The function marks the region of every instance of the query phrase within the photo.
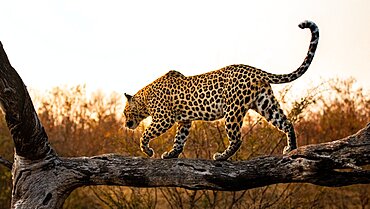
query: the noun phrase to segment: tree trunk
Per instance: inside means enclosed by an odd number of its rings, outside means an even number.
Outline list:
[[[57,155],[48,142],[48,137],[36,113],[27,90],[20,77],[11,65],[0,42],[0,103],[5,114],[6,121],[12,135],[15,146],[14,162],[12,167],[13,185],[11,208],[61,208],[68,195],[77,187],[91,185],[114,185],[140,187],[181,187],[194,190],[205,189],[234,191],[243,190],[279,183],[298,182],[333,187],[355,184],[370,184],[370,171],[359,167],[370,164],[370,123],[354,135],[332,142],[306,146],[301,147],[284,156],[265,156],[246,161],[233,162],[229,161],[223,162],[195,159],[171,159],[167,160],[127,157],[111,154],[92,157],[64,158]],[[12,164],[0,157],[0,163],[10,168]]]

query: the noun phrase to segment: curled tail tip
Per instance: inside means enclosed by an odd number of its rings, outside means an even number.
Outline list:
[[[301,29],[309,28],[312,29],[317,28],[317,25],[313,22],[308,20],[306,20],[302,22],[298,25]]]

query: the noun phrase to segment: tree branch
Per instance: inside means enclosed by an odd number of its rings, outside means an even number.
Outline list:
[[[47,135],[37,115],[27,90],[21,78],[11,65],[7,56],[4,50],[1,41],[0,43],[0,104],[5,114],[5,118],[13,139],[15,145],[15,149],[17,154],[31,160],[41,159],[45,157],[50,153],[54,153],[49,144]]]
[[[370,165],[370,124],[354,135],[332,142],[301,147],[285,156],[264,156],[247,161],[231,162],[224,162],[196,159],[172,159],[168,160],[127,157],[111,154],[93,157],[59,158],[49,144],[47,135],[36,113],[25,85],[15,70],[10,64],[6,54],[0,42],[0,103],[4,111],[7,124],[11,132],[15,146],[15,153],[12,173],[13,177],[12,208],[61,208],[68,195],[77,187],[89,185],[113,185],[143,187],[181,187],[194,190],[203,189],[224,190],[231,191],[242,190],[280,183],[298,182],[326,186],[342,186],[354,184],[370,184],[370,171],[360,167]]]
[[[80,186],[97,185],[112,185],[142,187],[180,187],[193,190],[206,189],[230,191],[244,190],[279,183],[309,183],[324,186],[335,187],[356,184],[370,184],[370,171],[359,167],[370,164],[370,124],[357,133],[343,139],[327,143],[305,146],[301,147],[285,156],[265,156],[246,161],[229,161],[223,162],[198,159],[149,159],[134,157],[127,157],[111,154],[92,157],[64,158],[55,157],[20,168],[22,175],[16,183],[21,186],[18,199],[22,200],[25,206],[34,206],[61,207],[65,199],[72,190]],[[24,198],[35,195],[35,191],[44,191],[36,198]],[[36,185],[34,179],[44,179]]]
[[[75,178],[82,179],[83,184],[88,185],[108,184],[143,187],[183,187],[189,189],[201,189],[224,190],[232,191],[249,189],[279,183],[286,183],[297,182],[334,187],[355,184],[370,184],[370,172],[359,166],[370,165],[370,124],[355,134],[346,138],[332,142],[314,145],[304,146],[286,156],[268,156],[260,157],[247,161],[233,161],[223,162],[195,159],[173,159],[169,160],[153,159],[131,158],[114,155],[106,155],[87,158],[64,158],[61,165],[74,171]]]
[[[12,167],[13,163],[0,156],[0,164],[4,165],[4,166],[10,170],[12,169]]]

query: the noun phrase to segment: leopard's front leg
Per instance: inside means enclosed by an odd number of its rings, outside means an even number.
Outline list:
[[[174,120],[163,118],[161,119],[157,118],[153,118],[152,123],[145,130],[141,138],[140,139],[140,145],[141,151],[145,153],[147,156],[151,157],[155,154],[154,153],[153,149],[149,147],[149,142],[153,139],[159,136],[167,131],[174,124]]]
[[[225,113],[225,126],[228,138],[230,143],[226,150],[225,150],[221,153],[216,153],[212,156],[214,160],[222,161],[226,160],[236,153],[235,152],[240,148],[240,147],[242,143],[241,138],[241,134],[240,130],[242,125],[242,120],[245,113],[246,112],[240,111],[239,110],[239,115],[235,115],[230,113],[233,112],[238,112],[238,107],[233,107],[232,111],[230,111],[231,106],[228,107],[228,112]],[[241,120],[236,120],[239,118]]]
[[[191,126],[191,122],[190,121],[188,122],[179,122],[178,125],[176,134],[173,147],[174,148],[167,152],[164,152],[161,157],[163,158],[161,159],[176,158],[177,158],[183,150],[187,137],[188,137]]]

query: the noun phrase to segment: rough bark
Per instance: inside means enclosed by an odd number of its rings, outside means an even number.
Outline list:
[[[370,165],[370,124],[354,135],[332,142],[314,145],[304,146],[284,156],[266,156],[247,161],[231,162],[220,162],[208,160],[192,159],[172,159],[168,160],[127,157],[111,154],[92,157],[64,158],[57,155],[49,144],[47,135],[38,118],[27,90],[20,77],[11,65],[0,42],[0,103],[5,114],[7,124],[11,132],[15,146],[15,152],[12,173],[13,177],[12,208],[61,208],[68,195],[77,187],[91,185],[115,185],[141,187],[180,187],[197,190],[204,189],[236,191],[259,187],[278,183],[303,182],[318,185],[334,187],[355,184],[370,184],[370,171],[360,167]],[[0,163],[10,168],[11,164],[0,157]]]

